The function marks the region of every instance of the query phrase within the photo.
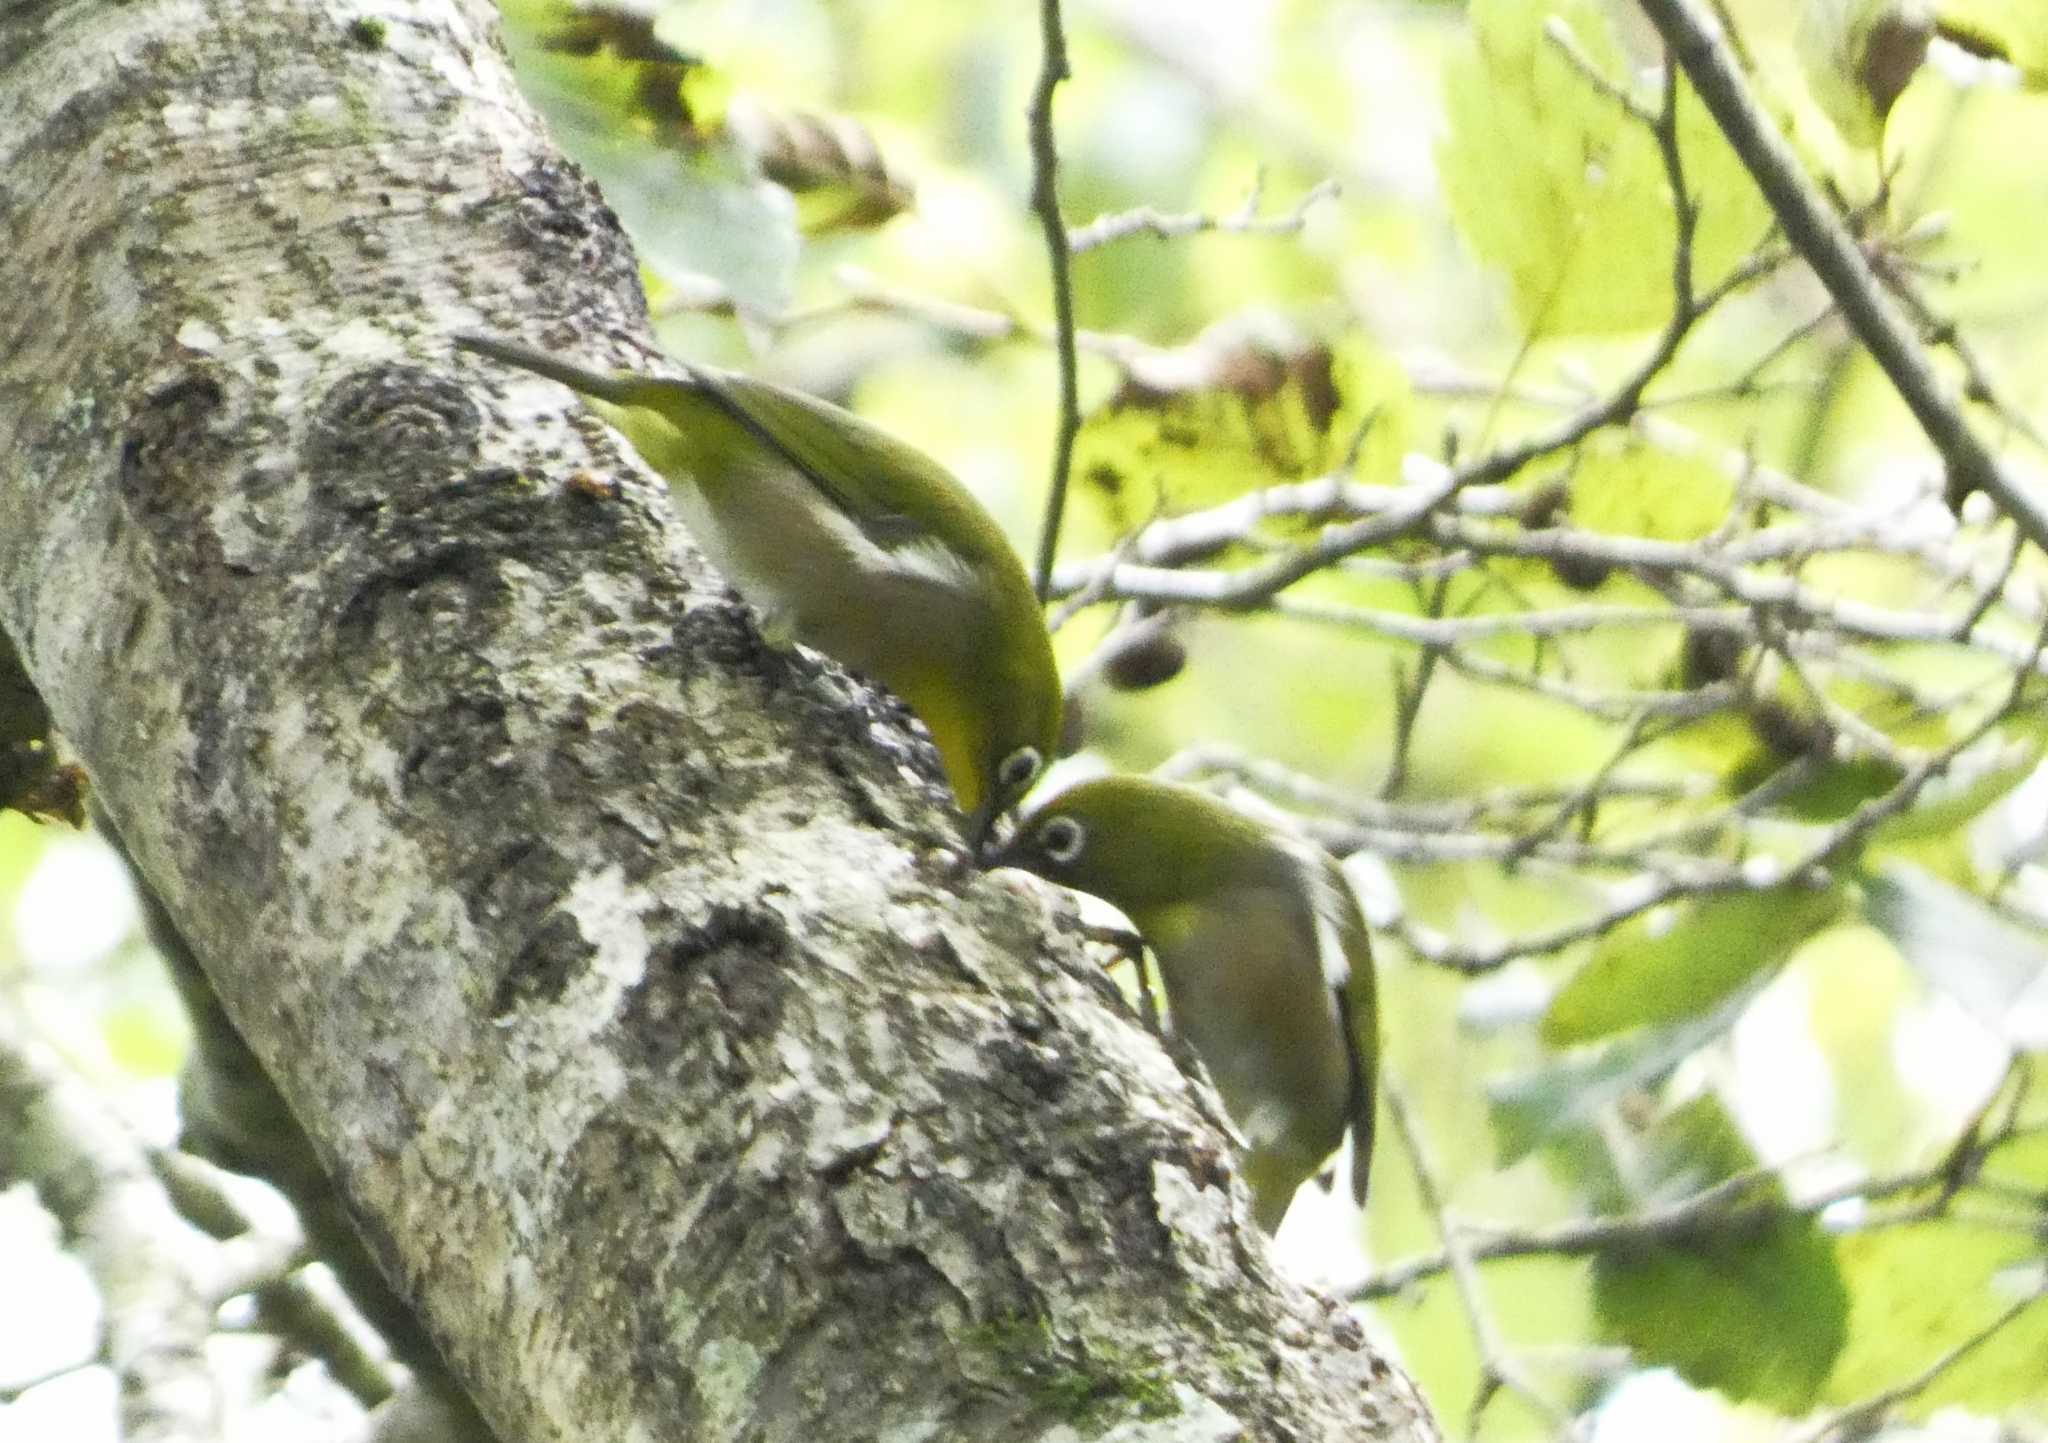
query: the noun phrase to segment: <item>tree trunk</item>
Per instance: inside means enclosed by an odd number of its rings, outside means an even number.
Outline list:
[[[484,0],[425,0],[363,12],[347,0],[19,0],[0,11],[0,436],[0,619],[146,875],[308,1132],[365,1238],[504,1439],[1017,1439],[1065,1437],[1318,1439],[1433,1436],[1409,1383],[1367,1346],[1347,1312],[1276,1279],[1206,1111],[1025,886],[964,867],[936,773],[897,707],[809,656],[772,653],[672,520],[668,499],[560,389],[451,356],[445,333],[481,324],[594,360],[633,357],[646,325],[630,250],[588,185],[549,149],[507,75]]]

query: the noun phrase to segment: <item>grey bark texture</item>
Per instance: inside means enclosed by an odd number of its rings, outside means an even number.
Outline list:
[[[1102,985],[1041,892],[964,868],[936,774],[896,708],[809,656],[771,653],[672,520],[666,494],[558,389],[451,358],[446,331],[483,325],[596,360],[634,358],[645,320],[629,249],[590,188],[552,152],[510,82],[484,1],[14,0],[0,10],[0,292],[0,420],[0,619],[140,866],[311,1137],[359,1229],[504,1439],[1341,1439],[1434,1437],[1417,1397],[1342,1308],[1275,1277],[1209,1112]]]
[[[395,1399],[382,1366],[368,1377],[360,1359],[333,1352],[338,1325],[312,1349],[364,1404],[377,1408],[368,1443],[496,1443],[406,1301],[394,1292],[365,1246],[305,1131],[229,1017],[204,969],[144,879],[137,878],[146,931],[179,994],[193,1036],[178,1088],[180,1119],[177,1156],[201,1158],[231,1173],[262,1178],[292,1203],[310,1253],[327,1263],[356,1309],[412,1375]],[[265,1327],[307,1320],[302,1280],[281,1278],[258,1291]],[[98,819],[109,840],[122,847],[106,818]]]

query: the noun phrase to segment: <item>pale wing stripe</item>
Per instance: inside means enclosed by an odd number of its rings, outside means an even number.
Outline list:
[[[1343,941],[1344,925],[1350,911],[1350,899],[1343,894],[1341,875],[1334,879],[1328,856],[1315,844],[1304,839],[1287,838],[1285,844],[1300,871],[1305,892],[1313,916],[1317,953],[1325,981],[1332,989],[1343,989],[1349,981],[1350,963]]]

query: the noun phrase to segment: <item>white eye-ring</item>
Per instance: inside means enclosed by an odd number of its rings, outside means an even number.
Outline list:
[[[1072,817],[1060,816],[1049,820],[1038,833],[1039,845],[1044,855],[1051,861],[1060,865],[1069,865],[1079,858],[1086,844],[1086,828]]]
[[[1021,791],[1037,778],[1044,764],[1042,755],[1035,747],[1024,746],[1008,754],[998,766],[997,780],[1006,793],[1015,794]]]

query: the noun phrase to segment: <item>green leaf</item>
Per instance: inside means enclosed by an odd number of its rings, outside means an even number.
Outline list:
[[[1830,1240],[1807,1219],[1787,1218],[1719,1239],[1708,1237],[1634,1254],[1602,1254],[1593,1271],[1595,1304],[1605,1336],[1630,1347],[1644,1366],[1670,1366],[1690,1384],[1795,1414],[1811,1404],[1844,1342],[1849,1303]]]
[[[1837,926],[1802,950],[1798,963],[1805,999],[1806,1025],[1826,1061],[1833,1092],[1832,1138],[1844,1156],[1874,1169],[1901,1171],[1922,1163],[1926,1111],[1914,1077],[1903,1072],[1897,1051],[1900,1027],[1925,996],[1918,978],[1882,937],[1866,925]]]
[[[1603,1336],[1630,1347],[1643,1365],[1671,1367],[1695,1387],[1717,1389],[1735,1400],[1761,1403],[1792,1414],[1808,1407],[1833,1368],[1848,1335],[1849,1296],[1835,1261],[1834,1244],[1810,1217],[1794,1215],[1756,1227],[1703,1226],[1691,1235],[1672,1242],[1601,1253],[1593,1267],[1595,1309]],[[1717,1098],[1705,1095],[1663,1117],[1641,1141],[1642,1202],[1670,1201],[1755,1166],[1755,1158]],[[1750,1195],[1752,1199],[1783,1195],[1772,1183]]]
[[[1960,830],[2011,794],[2014,789],[2032,775],[2042,756],[2042,739],[2030,728],[2016,741],[2002,727],[1960,755],[1945,772],[1924,786],[1909,809],[1884,821],[1870,834],[1874,846],[1923,839]]]
[[[545,116],[561,149],[594,177],[630,235],[642,263],[664,281],[713,276],[739,303],[767,313],[788,307],[799,246],[795,205],[784,188],[762,180],[724,123],[724,79],[704,64],[655,37],[652,25],[621,10],[587,11],[553,0],[501,0],[505,39],[522,89]]]
[[[1570,482],[1570,518],[1577,527],[1605,535],[1676,541],[1698,540],[1725,522],[1736,495],[1735,479],[1717,462],[1702,456],[1672,452],[1632,436],[1607,434],[1583,447]]]
[[[1951,1223],[1863,1231],[1839,1240],[1837,1256],[1853,1297],[1848,1343],[1826,1387],[1827,1402],[1849,1405],[1916,1376],[1998,1318],[2038,1284],[2040,1246],[2026,1237]],[[2048,1406],[2048,1298],[2037,1302],[1948,1368],[1925,1389],[1896,1405],[1908,1420],[1924,1420],[1941,1408],[1963,1406],[1983,1415]],[[2048,1184],[2048,1177],[2037,1171],[2037,1185]]]
[[[1670,1022],[1699,1015],[1720,1004],[1752,980],[1781,966],[1799,945],[1840,916],[1843,898],[1840,890],[1787,885],[1764,891],[1727,893],[1679,904],[1675,916],[1664,908],[1634,918],[1601,936],[1589,961],[1568,982],[1553,1001],[1540,1029],[1544,1040],[1555,1047],[1582,1043],[1645,1024]]]
[[[1778,792],[1769,813],[1824,824],[1834,823],[1894,789],[1906,774],[1896,763],[1872,756],[1835,757],[1833,732],[1807,699],[1787,696],[1753,708],[1746,717],[1761,744],[1733,770],[1739,791],[1760,785],[1795,758],[1807,768],[1806,778]],[[2036,726],[2028,722],[1999,727],[1956,757],[1943,773],[1922,786],[1910,807],[1878,823],[1869,833],[1869,846],[1896,845],[1954,834],[2008,795],[2034,771],[2044,748]],[[1936,747],[1948,745],[1966,728],[1982,724],[1975,704],[1958,702],[1943,713],[1902,717],[1872,700],[1871,690],[1830,684],[1831,698],[1905,746]]]
[[[1648,327],[1669,316],[1676,230],[1665,167],[1650,130],[1592,84],[1543,33],[1547,23],[1567,27],[1577,48],[1611,83],[1626,85],[1632,72],[1596,0],[1475,0],[1470,9],[1472,44],[1444,67],[1449,133],[1438,154],[1446,195],[1459,230],[1482,259],[1506,273],[1519,319],[1531,334],[1608,332]],[[1682,90],[1678,139],[1688,185],[1707,198],[1694,248],[1695,266],[1704,278],[1718,276],[1757,243],[1766,221],[1761,198],[1694,95]]]
[[[1930,985],[1950,995],[1994,1033],[2035,1046],[2047,1040],[2036,1036],[2015,1037],[2036,1027],[2042,1007],[2027,1003],[2042,994],[2048,967],[2048,935],[2001,912],[1977,896],[1909,864],[1894,863],[1862,879],[1864,915]]]
[[[1769,809],[1770,813],[1820,824],[1835,823],[1855,812],[1859,807],[1891,791],[1905,775],[1901,768],[1887,760],[1871,757],[1836,758],[1829,756],[1814,762],[1806,779],[1781,790]],[[1764,765],[1742,778],[1748,787],[1760,785],[1778,770],[1777,765]],[[1767,752],[1768,759],[1781,765],[1788,759]]]
[[[1082,492],[1107,514],[1112,532],[1128,532],[1160,513],[1201,509],[1271,485],[1309,480],[1337,472],[1359,442],[1359,461],[1352,474],[1364,480],[1395,480],[1407,440],[1408,384],[1399,367],[1360,336],[1327,345],[1297,336],[1286,328],[1240,319],[1138,369],[1115,396],[1087,417],[1077,439],[1073,470]]]

